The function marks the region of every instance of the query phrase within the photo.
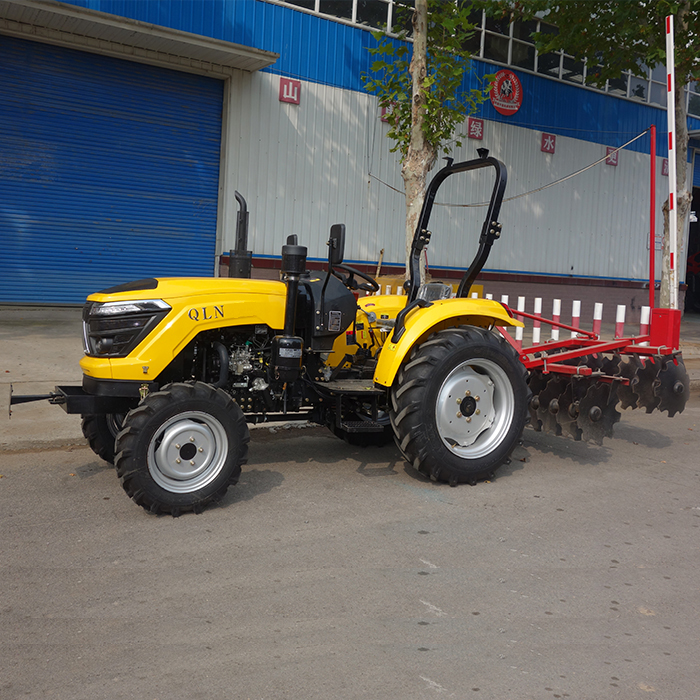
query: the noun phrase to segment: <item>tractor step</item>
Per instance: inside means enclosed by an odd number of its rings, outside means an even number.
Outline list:
[[[359,420],[360,421],[344,421],[339,425],[340,429],[348,433],[383,433],[385,426],[379,422]]]
[[[360,396],[380,396],[385,394],[386,390],[381,388],[376,388],[373,383],[372,379],[343,379],[325,382],[313,382],[321,390],[329,393],[333,395],[341,395],[357,397]]]

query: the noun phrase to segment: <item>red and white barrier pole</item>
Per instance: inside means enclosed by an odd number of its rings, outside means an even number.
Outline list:
[[[572,300],[572,321],[571,325],[575,328],[579,328],[580,326],[581,300]],[[575,338],[578,334],[574,331],[571,331],[571,338]]]
[[[534,320],[533,327],[533,331],[532,340],[534,346],[540,343],[540,336],[541,332],[539,320]],[[542,298],[535,298],[534,303],[534,315],[541,315],[542,311]]]
[[[593,326],[593,333],[600,337],[602,323],[603,305],[602,303],[595,303],[594,307]]]
[[[675,112],[675,84],[674,19],[672,14],[666,17],[667,96],[667,106],[669,165],[669,233],[670,309],[678,309],[678,278],[676,266],[677,258],[677,211],[676,207],[677,195],[676,166],[676,135]]]
[[[553,299],[552,316],[552,320],[557,323],[561,322],[560,321],[561,309],[561,299]],[[551,338],[554,342],[559,340],[559,328],[555,326],[552,326],[551,331]]]
[[[523,327],[517,327],[515,331],[515,337],[516,343],[518,350],[522,349],[523,333]],[[524,312],[525,310],[525,296],[518,296],[517,311]],[[516,318],[522,321],[523,319],[516,314]]]
[[[617,305],[616,319],[615,332],[614,338],[620,338],[624,337],[624,328],[626,312],[626,305]]]
[[[640,325],[640,335],[649,335],[650,311],[651,307],[647,306],[641,306]],[[640,344],[643,345],[649,345],[648,341],[645,341]]]

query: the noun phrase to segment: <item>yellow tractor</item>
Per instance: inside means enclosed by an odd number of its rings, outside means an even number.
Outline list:
[[[504,164],[482,151],[478,159],[446,165],[431,181],[412,245],[410,275],[403,295],[379,295],[376,280],[343,263],[345,228],[341,223],[331,227],[327,270],[321,274],[306,272],[306,249],[291,235],[282,248],[281,281],[240,278],[180,278],[146,279],[114,287],[89,296],[83,312],[85,355],[80,363],[84,375],[82,387],[58,387],[48,398],[69,412],[83,414],[83,432],[97,455],[114,464],[124,489],[136,503],[155,513],[199,512],[237,482],[248,452],[249,423],[298,420],[319,423],[353,444],[376,444],[393,435],[405,459],[427,477],[455,485],[492,477],[517,444],[527,418],[530,395],[527,371],[518,354],[494,327],[523,325],[500,302],[469,298],[469,291],[501,229],[497,221],[507,179]],[[419,259],[430,238],[427,226],[438,187],[452,174],[492,167],[495,180],[475,259],[465,274],[455,295],[448,284],[420,284]],[[15,404],[31,397],[12,397]]]

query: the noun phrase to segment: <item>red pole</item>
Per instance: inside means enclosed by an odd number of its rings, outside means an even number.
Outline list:
[[[655,201],[656,179],[655,171],[656,165],[655,161],[656,157],[656,126],[651,124],[650,129],[650,189],[650,246],[649,263],[650,267],[649,276],[649,305],[652,310],[655,306]]]

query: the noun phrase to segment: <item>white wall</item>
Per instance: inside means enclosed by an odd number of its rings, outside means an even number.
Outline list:
[[[399,162],[386,135],[387,127],[377,116],[376,97],[302,81],[300,106],[279,102],[279,76],[262,73],[240,73],[230,82],[223,165],[221,214],[224,222],[218,253],[234,247],[236,203],[232,192],[237,188],[247,200],[250,213],[249,247],[257,255],[278,256],[287,235],[297,232],[300,244],[308,246],[310,258],[325,258],[329,225],[340,221],[347,225],[346,261],[376,262],[383,247],[385,263],[404,261],[404,198],[379,180],[402,192]],[[542,192],[504,203],[501,213],[503,235],[493,248],[486,269],[564,275],[644,279],[648,278],[649,155],[622,150],[617,168],[602,164],[573,179]],[[557,135],[555,155],[540,152],[541,132],[493,122],[485,122],[484,141],[464,139],[464,145],[450,153],[458,161],[476,157],[476,147],[485,147],[508,166],[506,199],[535,189],[574,172],[605,155],[605,146]],[[430,266],[465,267],[474,255],[484,213],[484,207],[436,206],[430,226],[434,235],[428,252]],[[461,204],[487,202],[492,184],[491,168],[452,177],[438,193],[438,203]],[[661,176],[661,158],[657,162],[657,230],[660,235],[667,178]]]

